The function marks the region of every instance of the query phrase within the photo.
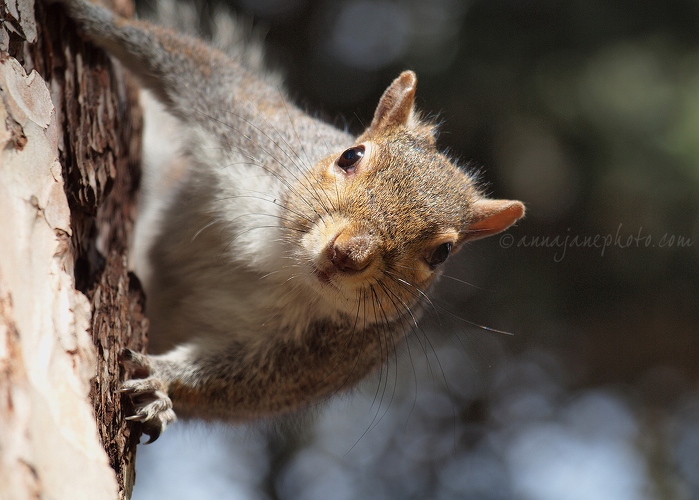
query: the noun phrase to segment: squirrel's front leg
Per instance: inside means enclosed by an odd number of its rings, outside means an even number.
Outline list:
[[[146,444],[155,441],[171,422],[175,421],[176,417],[171,399],[168,395],[168,383],[155,367],[149,356],[143,355],[129,349],[123,349],[120,354],[120,362],[124,367],[133,371],[135,377],[141,377],[126,380],[120,388],[120,392],[129,396],[134,408],[134,414],[126,418],[127,420],[140,421],[143,425],[143,432],[150,437]]]

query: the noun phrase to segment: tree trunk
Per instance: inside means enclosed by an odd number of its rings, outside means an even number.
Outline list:
[[[0,0],[0,499],[51,498],[100,499],[129,498],[133,484],[135,451],[140,434],[135,424],[126,424],[117,388],[124,375],[117,362],[120,347],[144,350],[147,321],[142,314],[143,296],[138,280],[128,272],[128,253],[138,188],[141,120],[135,87],[104,53],[83,42],[59,6],[25,0]],[[133,13],[129,0],[112,5],[124,15]]]

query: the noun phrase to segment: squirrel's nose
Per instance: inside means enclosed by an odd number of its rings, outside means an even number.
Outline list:
[[[368,234],[352,234],[352,231],[344,231],[337,236],[329,251],[329,256],[330,260],[339,271],[346,272],[354,272],[363,270],[371,263],[374,258],[375,252],[375,245],[374,238]]]

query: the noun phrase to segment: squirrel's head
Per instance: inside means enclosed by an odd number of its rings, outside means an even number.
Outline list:
[[[524,215],[524,205],[518,201],[488,199],[481,194],[474,180],[435,148],[435,125],[420,119],[414,108],[416,77],[412,71],[405,71],[390,85],[381,98],[371,124],[352,146],[320,161],[288,194],[285,224],[294,240],[299,242],[294,258],[299,266],[304,267],[307,282],[338,310],[365,322],[386,322],[411,313],[414,306],[425,298],[426,290],[446,259],[466,242],[503,231]]]

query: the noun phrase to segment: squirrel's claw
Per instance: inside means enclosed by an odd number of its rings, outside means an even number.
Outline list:
[[[142,422],[142,431],[150,437],[145,444],[151,443],[155,441],[171,422],[175,421],[176,417],[172,407],[172,403],[169,397],[160,391],[157,391],[152,395],[157,398],[141,406],[134,402],[134,406],[136,406],[136,410],[135,414],[126,418],[126,420]]]
[[[155,378],[151,377],[144,379],[133,379],[125,381],[120,389],[121,393],[128,395],[132,402],[134,409],[134,415],[127,416],[125,420],[142,422],[144,433],[150,436],[146,444],[155,441],[171,422],[176,421],[176,416],[172,408],[172,401],[164,391],[162,382]]]
[[[126,380],[120,388],[119,392],[128,396],[133,404],[134,414],[126,417],[126,420],[142,422],[142,431],[150,437],[146,444],[154,442],[172,421],[176,421],[176,416],[172,408],[172,401],[168,396],[165,384],[159,379],[151,375],[152,366],[148,357],[125,348],[120,354],[120,361],[122,365],[135,371],[136,376],[141,374],[147,377]]]

